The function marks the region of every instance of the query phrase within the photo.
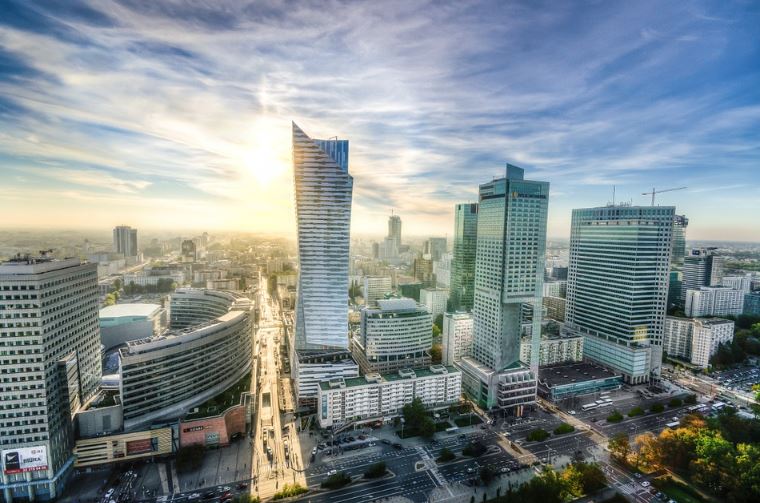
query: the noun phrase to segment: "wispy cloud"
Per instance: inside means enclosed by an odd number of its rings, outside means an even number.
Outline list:
[[[219,226],[230,226],[230,215],[268,207],[270,214],[231,218],[249,230],[271,230],[292,227],[288,123],[293,118],[315,137],[338,135],[351,140],[351,171],[355,178],[354,229],[382,231],[384,214],[394,207],[412,232],[448,231],[454,202],[475,199],[477,185],[502,172],[506,160],[528,168],[528,176],[549,180],[562,197],[552,203],[550,233],[565,234],[569,208],[603,203],[611,184],[635,197],[650,186],[713,184],[715,175],[758,183],[760,158],[760,51],[756,44],[760,14],[741,5],[686,6],[644,2],[583,5],[488,2],[348,2],[308,3],[252,2],[177,3],[105,0],[44,4],[10,1],[0,22],[0,170],[17,191],[56,190],[143,197],[147,206],[161,200],[192,200],[210,210],[217,203]],[[673,196],[698,230],[700,220],[728,219],[730,207],[711,215],[693,201]],[[98,203],[74,198],[68,206]],[[747,188],[736,187],[737,196],[747,195]]]

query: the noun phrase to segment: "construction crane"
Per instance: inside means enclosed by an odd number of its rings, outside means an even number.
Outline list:
[[[684,186],[685,187],[672,188],[660,190],[657,190],[653,187],[651,192],[645,192],[641,194],[644,195],[651,195],[652,199],[651,200],[651,206],[655,206],[655,195],[661,193],[682,190],[688,188]]]

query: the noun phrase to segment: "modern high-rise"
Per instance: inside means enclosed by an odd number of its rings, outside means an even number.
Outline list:
[[[473,319],[471,313],[463,312],[450,312],[445,314],[443,319],[442,342],[442,363],[445,365],[452,365],[463,357],[470,354],[472,347],[473,325]]]
[[[760,314],[760,291],[755,291],[744,295],[743,314],[756,316]]]
[[[73,418],[83,404],[95,395],[101,380],[101,367],[97,263],[83,263],[78,259],[53,260],[43,256],[39,258],[18,257],[0,265],[0,375],[0,445],[3,467],[0,479],[4,501],[50,499],[58,497],[73,466],[74,429]]]
[[[450,286],[450,300],[449,307],[451,311],[471,311],[474,300],[474,286],[478,216],[478,203],[464,203],[455,205],[455,219],[453,253]]]
[[[399,250],[401,246],[401,239],[402,223],[401,218],[397,215],[392,214],[389,218],[388,223],[388,238],[392,240],[395,244],[396,250]]]
[[[341,375],[347,378],[358,374],[358,366],[351,359],[348,350],[348,307],[350,227],[353,181],[348,171],[348,140],[313,140],[293,122],[292,137],[298,255],[299,259],[295,317],[295,331],[291,347],[291,360],[295,377],[298,403],[303,405],[316,403],[318,384],[321,380]]]
[[[441,256],[446,253],[447,245],[447,239],[444,237],[431,237],[425,242],[423,252],[423,253],[431,256],[431,260],[436,261],[440,260]]]
[[[392,293],[392,281],[391,277],[379,276],[365,276],[363,279],[363,295],[365,305],[369,307],[376,307],[378,299],[383,299],[386,295]]]
[[[752,282],[754,278],[752,274],[746,274],[742,276],[723,276],[721,280],[721,285],[737,290],[739,290],[744,293],[749,293],[751,289]]]
[[[432,315],[434,319],[438,316],[446,312],[446,308],[448,300],[449,290],[444,288],[424,288],[420,290],[420,302],[428,311]]]
[[[699,367],[704,368],[708,366],[710,359],[717,351],[720,344],[729,343],[733,340],[734,332],[734,322],[729,320],[716,318],[706,318],[700,319],[682,318],[667,316],[666,320],[663,347],[669,357],[679,358]]]
[[[412,271],[415,279],[419,280],[423,285],[425,287],[435,287],[437,282],[433,270],[433,262],[429,255],[420,255],[414,259]]]
[[[137,229],[134,229],[128,226],[118,226],[113,229],[113,248],[114,252],[122,254],[126,257],[134,257],[138,255],[137,234]]]
[[[720,284],[723,273],[723,257],[718,255],[715,248],[702,248],[700,249],[693,249],[688,252],[684,258],[682,283],[681,284],[680,306],[684,306],[686,301],[686,294],[687,290],[696,290],[704,286],[714,286]]]
[[[572,214],[565,328],[584,336],[584,356],[621,373],[625,381],[633,384],[647,382],[652,374],[659,375],[664,321],[667,301],[674,207],[612,206],[575,209]]]
[[[674,215],[673,236],[671,251],[671,265],[675,268],[679,268],[683,266],[684,262],[684,257],[686,253],[686,243],[685,232],[689,222],[688,218],[683,215]]]
[[[463,357],[459,364],[463,374],[463,389],[482,407],[507,409],[521,415],[523,406],[535,403],[544,274],[549,183],[525,180],[523,169],[507,164],[505,177],[480,185],[479,192],[473,314],[474,326],[472,356]],[[524,303],[533,305],[533,359],[528,368],[520,364],[521,310]]]
[[[348,346],[348,308],[349,243],[353,180],[348,171],[348,140],[312,140],[293,122],[293,158],[299,265],[295,319],[295,349],[300,350],[337,348],[345,350]]]
[[[432,344],[432,315],[413,299],[401,298],[377,300],[377,308],[364,308],[361,312],[361,329],[359,335],[354,337],[352,346],[354,357],[364,373],[393,371],[399,369],[429,366],[431,362],[430,351]]]

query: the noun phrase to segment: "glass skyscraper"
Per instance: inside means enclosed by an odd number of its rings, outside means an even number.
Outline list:
[[[348,171],[348,140],[314,140],[308,137],[294,122],[292,126],[294,176],[299,263],[295,320],[295,350],[347,349],[348,345],[348,291],[350,227],[353,180]]]
[[[608,206],[573,210],[572,216],[566,311],[566,328],[584,336],[584,356],[619,371],[627,382],[636,384],[648,381],[651,374],[659,374],[668,289],[675,207]]]
[[[537,375],[545,256],[549,183],[525,180],[523,169],[508,164],[505,177],[481,185],[478,208],[474,286],[473,316],[474,324],[472,357],[462,357],[463,385],[467,393],[481,405],[487,408],[513,408],[535,402],[535,380]],[[529,369],[520,364],[521,306],[526,303],[533,306],[533,358]]]
[[[466,203],[455,205],[455,222],[452,267],[451,265],[450,311],[471,311],[474,299],[474,283],[477,237],[478,203]]]
[[[671,263],[674,268],[678,268],[683,266],[686,253],[686,243],[685,232],[689,222],[688,218],[683,215],[675,215],[673,227],[673,235],[671,257]]]

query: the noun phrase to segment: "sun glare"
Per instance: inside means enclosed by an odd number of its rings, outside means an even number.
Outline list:
[[[244,149],[242,157],[242,164],[246,173],[260,185],[268,186],[277,178],[287,171],[290,159],[288,130],[262,120],[256,123],[251,132],[251,143]]]

